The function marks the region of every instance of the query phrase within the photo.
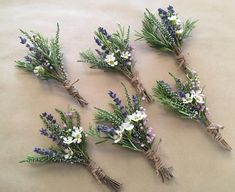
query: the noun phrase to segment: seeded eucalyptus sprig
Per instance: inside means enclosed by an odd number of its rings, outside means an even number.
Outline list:
[[[74,109],[70,109],[66,112],[56,109],[61,119],[61,123],[57,122],[55,118],[52,115],[45,112],[40,115],[45,127],[40,130],[41,135],[45,136],[52,140],[56,145],[52,147],[47,148],[35,147],[34,152],[38,155],[28,155],[26,159],[20,162],[23,163],[58,163],[79,164],[85,166],[92,175],[100,182],[106,185],[115,191],[119,191],[121,186],[118,182],[114,180],[105,174],[103,170],[90,158],[87,152],[87,141],[86,139],[87,135],[84,131],[80,124],[80,116],[78,112]]]
[[[118,97],[117,94],[111,91],[107,94],[113,99],[113,104],[111,104],[112,110],[111,112],[100,108],[96,108],[95,120],[97,124],[95,128],[90,128],[89,134],[99,140],[97,143],[102,143],[111,140],[113,144],[118,145],[125,148],[142,153],[153,163],[155,171],[161,176],[163,183],[165,179],[169,180],[173,178],[170,168],[165,167],[162,162],[157,151],[153,149],[153,145],[155,137],[153,129],[147,125],[147,113],[146,115],[145,110],[141,105],[141,100],[137,95],[130,96],[125,86],[125,95],[127,102],[125,106]]]
[[[22,30],[20,30],[23,35],[24,36],[20,36],[20,43],[26,46],[29,50],[27,54],[22,61],[16,61],[16,66],[24,70],[32,73],[36,76],[44,80],[52,79],[57,81],[63,85],[63,86],[68,92],[71,95],[83,106],[88,104],[79,93],[75,88],[74,85],[78,80],[71,83],[64,69],[63,58],[59,41],[59,26],[57,23],[57,29],[56,36],[50,40],[44,37],[39,33],[35,32],[28,33]]]
[[[118,30],[110,35],[104,28],[100,27],[95,31],[95,35],[94,39],[97,44],[101,49],[95,49],[96,53],[95,53],[89,49],[80,53],[81,59],[79,62],[85,62],[91,64],[91,68],[99,69],[112,72],[117,72],[125,76],[131,83],[135,88],[138,94],[149,102],[153,101],[151,97],[147,92],[140,81],[136,72],[134,69],[134,63],[132,53],[133,49],[129,43],[130,28],[129,26],[126,33],[124,27],[118,25]]]
[[[191,119],[199,122],[205,127],[208,134],[212,136],[212,138],[220,144],[227,150],[232,150],[228,143],[222,138],[220,131],[223,127],[222,125],[215,124],[210,121],[209,116],[208,109],[206,105],[206,99],[200,86],[200,82],[197,73],[193,71],[187,72],[187,81],[183,82],[171,74],[170,75],[174,78],[176,85],[176,90],[172,89],[169,84],[168,84],[163,81],[158,81],[153,89],[154,95],[158,101],[167,107],[181,115],[182,117]]]
[[[185,58],[182,54],[182,47],[185,39],[189,37],[191,32],[195,26],[196,21],[191,20],[189,19],[184,22],[180,20],[177,14],[172,6],[168,6],[167,11],[160,8],[158,10],[158,17],[155,13],[151,13],[147,8],[144,14],[144,19],[142,22],[143,28],[142,26],[142,31],[137,33],[138,40],[142,39],[146,41],[151,46],[162,51],[167,52],[174,53],[180,67],[182,66],[185,71],[190,70],[187,65]]]

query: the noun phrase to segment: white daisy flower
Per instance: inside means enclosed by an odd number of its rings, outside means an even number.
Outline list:
[[[72,136],[74,137],[73,142],[76,143],[81,143],[82,141],[82,133],[81,135],[82,131],[80,128],[76,127],[72,128],[75,130],[72,132]]]
[[[118,143],[122,138],[123,134],[122,133],[118,133],[120,134],[114,135],[114,143]]]
[[[63,143],[68,144],[68,145],[72,143],[73,143],[73,137],[69,137],[71,136],[67,137],[68,138],[64,137],[63,139]]]
[[[124,130],[131,131],[134,127],[134,125],[127,121],[127,122],[122,123],[120,127],[119,125],[120,130]]]
[[[191,103],[193,100],[192,94],[191,96],[190,93],[186,93],[185,95],[186,96],[182,98],[183,103],[188,104],[186,103]]]
[[[137,122],[141,120],[146,118],[147,116],[147,114],[143,111],[139,111],[137,110],[136,112],[130,115],[128,115],[128,118],[133,121]]]
[[[127,59],[132,55],[127,51],[126,52],[122,52],[121,55],[122,58]]]
[[[115,56],[114,58],[114,54],[109,54],[111,55],[107,55],[105,59],[105,60],[107,63],[109,65],[113,67],[117,65],[118,65],[118,61],[117,63]]]
[[[191,92],[192,97],[196,100],[197,103],[202,104],[204,103],[204,97],[206,96],[203,95],[201,90],[197,90],[196,93],[193,89]]]

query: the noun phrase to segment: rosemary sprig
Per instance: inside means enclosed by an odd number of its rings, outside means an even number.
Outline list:
[[[29,33],[25,31],[20,30],[23,35],[19,37],[22,45],[23,44],[28,48],[28,52],[24,59],[20,61],[16,61],[16,66],[24,70],[32,73],[36,76],[42,79],[47,80],[52,79],[61,83],[66,90],[81,104],[81,106],[87,105],[87,103],[75,88],[74,85],[78,80],[71,83],[66,72],[65,72],[63,60],[63,54],[61,53],[61,49],[59,41],[59,26],[57,23],[57,29],[55,37],[51,39],[46,38],[38,32],[33,32]]]

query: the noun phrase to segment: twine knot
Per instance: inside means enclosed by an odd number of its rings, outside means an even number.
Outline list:
[[[215,124],[211,123],[206,127],[209,132],[211,132],[216,141],[220,142],[224,140],[222,137],[221,132],[220,134],[219,130],[224,128],[225,127],[218,124]]]
[[[86,100],[82,97],[74,86],[74,84],[78,82],[79,80],[80,79],[76,79],[75,81],[71,83],[70,80],[65,80],[63,83],[63,85],[70,95],[71,95],[78,100],[78,101],[81,105],[82,106],[86,105],[88,104]]]
[[[185,58],[181,51],[182,50],[176,49],[175,51],[176,59],[179,65],[179,68],[183,67],[186,71],[187,68],[187,63]]]

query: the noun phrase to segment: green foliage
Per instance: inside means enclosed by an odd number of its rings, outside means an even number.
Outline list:
[[[80,163],[84,164],[89,163],[89,158],[87,154],[87,147],[86,134],[80,126],[80,116],[78,112],[74,109],[69,109],[69,112],[64,112],[56,108],[56,110],[60,116],[62,122],[61,126],[51,114],[43,113],[40,116],[44,124],[44,128],[40,130],[41,134],[53,140],[56,144],[56,148],[52,147],[48,148],[42,148],[38,147],[34,149],[34,152],[38,154],[34,156],[30,155],[26,157],[28,158],[20,162],[35,163],[50,163],[54,162],[55,163],[59,162],[70,163]]]
[[[95,108],[97,111],[95,115],[95,121],[98,123],[102,123],[107,122],[117,126],[121,125],[123,121],[122,120],[122,119],[117,116],[113,113],[109,112],[99,108]]]
[[[136,37],[137,35],[137,40],[144,40],[153,47],[163,51],[169,52],[173,52],[177,49],[181,49],[183,42],[183,40],[189,37],[191,32],[195,26],[196,21],[187,20],[186,22],[182,24],[181,29],[182,27],[182,32],[181,34],[177,34],[176,28],[175,30],[176,25],[175,23],[173,24],[168,21],[164,18],[164,20],[161,16],[159,20],[156,15],[152,13],[147,9],[146,8],[146,12],[144,14],[144,18],[142,22],[142,27],[143,25],[141,32],[137,32]],[[172,12],[168,12],[168,17],[172,16]]]
[[[52,160],[55,160],[51,157],[47,156],[34,156],[28,155],[25,160],[20,161],[20,163],[46,163],[57,162]]]
[[[81,60],[79,60],[79,62],[83,62],[91,64],[91,68],[100,69],[106,71],[118,72],[129,78],[133,78],[132,67],[132,62],[131,55],[132,49],[130,45],[129,44],[130,32],[130,28],[129,26],[127,31],[126,33],[125,28],[120,25],[118,25],[118,29],[112,34],[108,34],[108,33],[104,28],[100,27],[99,27],[97,31],[94,32],[95,36],[95,40],[96,42],[101,48],[100,50],[96,49],[97,54],[96,54],[92,51],[89,49],[81,52],[80,54]],[[112,55],[113,56],[115,64],[113,65],[109,63],[106,61],[107,57]],[[124,57],[123,54],[128,54],[128,56]]]
[[[152,136],[147,134],[147,130],[148,128],[146,124],[146,118],[147,116],[143,110],[141,106],[141,100],[137,97],[131,98],[125,85],[123,84],[126,101],[126,105],[122,103],[120,99],[117,96],[117,94],[111,91],[108,93],[115,103],[110,105],[113,107],[111,112],[100,108],[96,108],[95,120],[97,124],[97,128],[90,128],[89,133],[87,133],[98,140],[97,144],[105,142],[109,140],[113,141],[113,144],[136,151],[145,151],[151,148],[153,141],[149,141]],[[133,116],[138,116],[137,113],[139,114],[139,119],[132,120]],[[131,128],[125,129],[125,126],[130,126]],[[140,117],[141,114],[144,117]]]
[[[154,88],[153,89],[154,95],[158,101],[164,105],[172,110],[177,112],[182,115],[182,116],[188,118],[195,119],[197,118],[197,114],[195,110],[194,110],[188,105],[183,103],[182,101],[177,94],[177,93],[172,90],[169,85],[161,81],[157,81],[157,82]]]
[[[133,102],[132,104],[132,100],[125,85],[122,83],[122,85],[124,88],[125,95],[127,102],[128,106],[128,110],[131,115],[135,110],[133,109],[135,108]]]
[[[16,61],[16,66],[27,71],[32,72],[37,76],[42,78],[43,79],[54,79],[58,81],[62,82],[67,79],[67,76],[64,70],[63,65],[62,53],[60,52],[61,46],[60,48],[59,37],[59,26],[57,23],[57,29],[56,33],[55,38],[51,38],[50,40],[42,35],[41,33],[31,31],[31,33],[25,32],[27,31],[20,30],[24,37],[20,37],[26,41],[27,42],[25,42],[21,44],[26,44],[26,46],[29,50],[24,60],[20,61]]]
[[[146,8],[146,12],[144,14],[144,19],[142,22],[143,27],[141,32],[137,32],[137,40],[139,40],[143,39],[153,47],[157,48],[163,51],[173,51],[174,47],[176,46],[176,42],[175,41],[171,36],[162,23],[158,20],[156,16],[147,9]]]
[[[186,21],[183,26],[183,30],[184,29],[182,34],[182,38],[185,39],[189,37],[190,37],[190,35],[192,31],[195,27],[195,23],[196,25],[197,21],[186,20]]]

